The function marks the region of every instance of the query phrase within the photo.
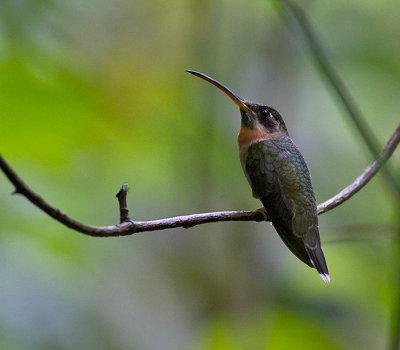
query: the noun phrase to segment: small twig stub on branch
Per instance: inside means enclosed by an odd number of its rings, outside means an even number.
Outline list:
[[[128,187],[126,183],[124,183],[116,195],[117,199],[118,198],[120,213],[120,224],[126,223],[127,222],[131,222],[131,220],[129,217],[129,210],[127,207],[127,197]]]

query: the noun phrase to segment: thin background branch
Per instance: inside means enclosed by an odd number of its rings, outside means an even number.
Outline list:
[[[325,54],[314,30],[303,9],[295,3],[289,0],[281,0],[283,7],[283,13],[290,19],[289,24],[299,27],[309,48],[309,52],[314,60],[316,66],[331,86],[339,101],[347,112],[346,116],[350,119],[362,138],[373,158],[375,158],[380,148],[373,131],[369,128],[367,123],[342,80],[329,61]],[[397,297],[392,311],[390,333],[389,349],[398,350],[400,346],[400,240],[400,234],[396,234],[393,240],[395,263],[395,288],[397,291]],[[386,167],[382,171],[385,182],[396,201],[395,210],[397,214],[400,210],[400,184],[399,180],[400,176],[394,176],[390,168]],[[398,227],[396,232],[400,233],[400,222],[397,222]],[[396,215],[396,220],[399,221],[399,215]]]

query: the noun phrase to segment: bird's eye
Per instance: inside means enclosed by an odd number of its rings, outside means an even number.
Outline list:
[[[271,115],[270,111],[266,109],[264,110],[263,110],[260,112],[262,116],[267,117],[265,118],[269,118]]]

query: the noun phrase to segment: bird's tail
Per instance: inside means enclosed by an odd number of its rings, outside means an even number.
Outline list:
[[[272,193],[270,196],[261,198],[263,204],[268,216],[280,237],[293,254],[307,265],[315,268],[325,282],[331,281],[319,238],[318,226],[312,226],[304,237],[293,234],[292,222],[292,218],[288,210],[282,210],[282,208],[286,208],[280,195],[274,197]]]
[[[309,237],[311,235],[307,235],[303,238],[304,246],[309,258],[315,268],[322,278],[326,283],[330,282],[330,278],[326,262],[321,246],[321,244],[318,236]],[[315,237],[318,237],[316,240]]]

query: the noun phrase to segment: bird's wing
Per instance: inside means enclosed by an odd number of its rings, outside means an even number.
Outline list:
[[[305,160],[294,144],[291,141],[286,144],[285,150],[281,150],[278,158],[280,172],[277,174],[283,200],[292,215],[291,220],[292,234],[303,241],[304,247],[313,265],[321,275],[325,282],[329,282],[329,275],[326,263],[321,246],[319,233],[317,212],[315,198],[311,182],[311,178]]]
[[[249,147],[246,162],[246,172],[255,197],[261,200],[266,210],[268,216],[275,228],[281,238],[290,250],[301,260],[309,266],[313,266],[307,253],[301,236],[293,234],[292,220],[293,214],[293,210],[290,198],[283,193],[284,181],[281,172],[279,160],[281,150],[272,142],[267,140],[253,144]]]

